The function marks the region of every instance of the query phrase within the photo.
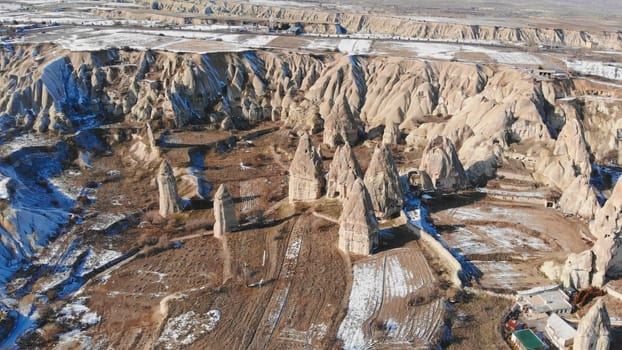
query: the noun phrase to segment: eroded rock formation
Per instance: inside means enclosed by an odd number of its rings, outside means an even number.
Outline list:
[[[378,145],[375,149],[369,166],[366,171],[364,180],[366,188],[369,192],[376,217],[383,219],[387,219],[396,214],[401,210],[403,202],[403,194],[398,171],[391,152],[387,145]]]
[[[172,169],[168,161],[164,160],[160,166],[156,178],[159,194],[159,212],[162,217],[166,217],[174,213],[180,212],[182,209],[182,205],[180,197],[178,195],[175,177]]]
[[[423,155],[420,168],[429,175],[436,190],[448,192],[464,189],[468,184],[464,169],[456,151],[453,143],[449,138],[442,136],[438,136],[431,140],[425,149]]]
[[[385,127],[383,134],[382,143],[384,144],[391,145],[395,145],[401,142],[401,133],[399,129],[399,125],[396,123],[391,122],[386,124]]]
[[[598,239],[592,249],[595,256],[594,273],[592,279],[592,285],[599,287],[601,287],[606,283],[608,278],[614,278],[622,276],[622,237],[612,234],[607,234],[607,235]]]
[[[362,179],[358,178],[352,185],[347,198],[343,205],[343,209],[339,221],[339,239],[338,243],[339,249],[349,253],[365,255],[370,254],[378,245],[379,239],[377,222],[373,214],[373,208],[369,194]]]
[[[220,185],[214,197],[213,205],[215,221],[213,230],[215,237],[222,237],[225,233],[230,232],[237,226],[237,222],[236,217],[234,204],[230,193],[224,184]]]
[[[329,198],[338,198],[342,200],[346,198],[349,190],[357,178],[362,178],[363,174],[349,144],[345,143],[344,145],[338,147],[335,152],[327,176],[327,187],[326,196]]]
[[[331,147],[346,143],[353,145],[359,140],[359,126],[352,113],[346,99],[345,98],[332,107],[329,113],[324,119],[323,143]]]
[[[578,350],[609,350],[611,345],[610,322],[609,316],[603,300],[599,299],[590,309],[586,315],[581,320],[578,325],[576,335],[575,335],[573,347]]]
[[[563,268],[561,276],[562,283],[566,287],[571,287],[577,289],[577,290],[591,286],[591,278],[594,262],[594,255],[591,250],[588,250],[578,254],[570,254],[567,259]]]
[[[573,181],[568,188],[564,189],[562,194],[558,203],[561,211],[567,214],[572,214],[577,215],[587,220],[591,220],[595,214],[600,208],[595,190],[590,184],[588,176],[582,175],[578,175]]]
[[[320,198],[324,181],[322,176],[321,159],[312,143],[310,136],[304,132],[300,139],[293,159],[289,169],[289,201],[305,201],[314,200]]]
[[[153,132],[151,127],[149,123],[145,123],[145,127],[142,132],[138,134],[132,135],[133,139],[133,143],[130,148],[130,153],[132,154],[132,158],[138,162],[145,163],[151,163],[160,160],[160,152],[156,144]]]
[[[622,227],[622,181],[618,181],[614,187],[611,195],[606,202],[603,207],[596,211],[594,220],[590,225],[591,232],[598,237],[603,237],[608,234],[620,234]]]

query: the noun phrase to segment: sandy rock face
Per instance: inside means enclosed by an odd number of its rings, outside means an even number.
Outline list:
[[[215,215],[214,234],[215,237],[222,237],[225,233],[230,232],[237,226],[237,222],[236,218],[234,205],[230,193],[225,185],[221,185],[218,189],[214,197],[214,217]]]
[[[592,286],[601,287],[606,283],[608,277],[616,278],[622,275],[622,238],[611,234],[598,239],[592,249],[596,258],[594,268],[594,274],[592,278]]]
[[[320,198],[323,185],[323,181],[321,163],[320,157],[314,147],[308,134],[304,133],[300,138],[295,154],[290,166],[289,173],[289,197],[290,201],[305,201],[314,200]]]
[[[363,174],[349,144],[347,143],[338,147],[333,157],[327,177],[327,191],[326,196],[329,198],[337,198],[344,200],[348,195],[349,190],[357,178],[362,178]]]
[[[594,220],[590,225],[590,229],[593,234],[598,237],[603,237],[608,234],[619,234],[622,229],[622,181],[618,181],[615,186],[610,197],[606,202],[605,205],[596,212]]]
[[[593,305],[585,316],[581,320],[578,325],[576,334],[574,340],[574,349],[581,350],[609,350],[611,345],[610,332],[610,320],[604,303],[602,299],[600,299]]]
[[[570,254],[567,259],[562,271],[561,278],[562,282],[565,287],[572,287],[576,289],[586,288],[586,287],[590,286],[591,276],[593,268],[594,255],[591,250],[588,250],[578,254]]]
[[[600,209],[597,198],[596,193],[589,182],[589,178],[585,175],[581,175],[576,177],[569,187],[564,190],[560,199],[559,202],[560,209],[566,214],[574,214],[588,220],[592,219],[596,211]]]
[[[168,161],[164,160],[160,166],[156,177],[159,193],[159,212],[162,217],[166,217],[171,214],[176,213],[181,211],[182,207],[181,201],[178,195],[177,188],[173,171]]]
[[[368,168],[366,171],[364,181],[370,195],[376,217],[383,219],[387,219],[398,213],[402,206],[403,202],[403,194],[397,169],[390,150],[387,145],[380,145],[375,150]]]
[[[450,192],[458,190],[466,187],[468,183],[462,163],[461,163],[453,143],[449,138],[442,136],[438,136],[431,140],[424,150],[420,168],[427,173],[430,177],[437,190]]]
[[[339,219],[339,238],[338,245],[340,250],[356,254],[369,255],[378,245],[378,231],[377,222],[373,214],[373,209],[370,197],[363,181],[359,178],[353,183],[348,196],[343,206],[342,213]]]

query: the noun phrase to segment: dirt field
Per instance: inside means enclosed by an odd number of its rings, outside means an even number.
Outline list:
[[[588,244],[581,239],[581,231],[588,232],[584,224],[572,218],[566,218],[559,212],[552,209],[543,208],[539,202],[532,205],[528,204],[487,199],[482,193],[466,193],[462,195],[449,196],[431,205],[431,211],[434,222],[443,238],[448,244],[474,263],[484,273],[480,283],[483,288],[509,290],[525,289],[550,282],[538,269],[544,260],[555,260],[562,261],[569,252],[579,252],[589,248]]]

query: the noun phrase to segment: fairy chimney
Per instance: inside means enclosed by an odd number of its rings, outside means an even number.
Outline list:
[[[289,169],[289,197],[290,201],[308,201],[320,198],[323,185],[323,180],[321,164],[321,159],[314,147],[308,134],[304,133],[300,138],[298,146]]]
[[[159,193],[159,212],[162,217],[166,217],[174,213],[180,212],[182,208],[181,200],[178,195],[176,183],[173,171],[168,161],[164,160],[160,166],[156,177]]]
[[[371,161],[365,175],[364,181],[366,187],[369,192],[376,217],[383,219],[387,219],[400,212],[403,202],[403,194],[397,169],[390,150],[387,145],[379,145],[374,151]]]
[[[355,254],[368,255],[378,246],[378,229],[377,222],[373,214],[373,208],[370,197],[363,181],[358,177],[353,184],[344,203],[343,208],[339,221],[339,236],[338,247],[343,251]]]
[[[363,174],[349,144],[347,143],[338,147],[333,157],[327,177],[327,191],[326,196],[329,198],[337,198],[343,200],[347,197],[347,192],[357,178],[362,178]]]
[[[222,237],[225,233],[230,232],[237,226],[234,204],[231,196],[226,186],[223,183],[218,189],[214,197],[214,206],[213,204],[215,218],[214,231],[214,237]]]

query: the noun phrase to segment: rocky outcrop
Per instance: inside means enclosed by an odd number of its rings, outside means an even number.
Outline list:
[[[164,160],[160,166],[156,178],[159,194],[159,212],[162,217],[166,217],[174,213],[180,212],[182,209],[182,205],[180,197],[178,195],[175,177],[172,169],[168,161]]]
[[[346,143],[353,145],[359,140],[359,126],[355,119],[345,98],[341,102],[336,104],[331,108],[330,112],[324,119],[323,143],[331,147]]]
[[[391,152],[387,145],[378,145],[374,151],[371,161],[365,173],[364,183],[369,192],[376,217],[383,219],[387,219],[398,213],[402,207],[403,201],[403,193],[398,172]]]
[[[353,183],[343,207],[341,215],[339,219],[339,238],[338,245],[341,250],[349,253],[365,255],[371,254],[378,245],[379,239],[377,222],[373,214],[373,209],[370,197],[363,181],[359,178]]]
[[[456,151],[453,142],[449,138],[442,136],[437,136],[431,140],[424,150],[422,159],[420,169],[424,171],[429,175],[436,190],[446,192],[450,192],[466,188],[468,184],[464,169]]]
[[[609,316],[603,300],[599,299],[590,309],[586,315],[581,320],[578,325],[573,347],[578,350],[609,350],[611,345],[611,328]]]
[[[575,182],[577,176],[581,176],[590,177],[592,168],[591,163],[590,148],[586,141],[583,127],[577,112],[577,107],[568,103],[564,103],[559,107],[560,113],[565,116],[566,121],[553,146],[551,153],[544,152],[540,155],[536,171],[539,174],[535,177],[547,185],[554,186],[564,191]]]
[[[588,250],[578,254],[570,254],[565,263],[561,275],[562,284],[566,287],[571,287],[577,289],[577,290],[591,286],[591,276],[593,269],[594,259],[594,255],[591,250]]]
[[[576,173],[587,176],[591,175],[591,164],[589,151],[589,147],[586,142],[583,127],[578,119],[575,107],[563,105],[563,109],[567,118],[564,126],[559,134],[555,144],[554,153],[557,156],[567,156],[570,160],[573,168]]]
[[[399,129],[399,124],[390,122],[385,125],[385,128],[383,134],[382,143],[388,145],[395,145],[401,142],[401,133]]]
[[[560,208],[563,213],[576,215],[590,221],[600,207],[595,190],[590,184],[588,176],[581,175],[576,177],[569,187],[564,190],[558,203]]]
[[[321,164],[321,159],[312,143],[310,136],[304,132],[300,139],[293,159],[289,169],[289,201],[308,201],[320,198],[323,186],[323,180]]]
[[[152,129],[149,123],[145,123],[145,128],[140,133],[132,135],[133,139],[133,143],[130,147],[130,152],[133,159],[140,163],[145,163],[149,164],[156,161],[160,160],[160,152],[158,147],[157,147]]]
[[[622,237],[613,234],[609,234],[604,237],[598,239],[592,249],[595,256],[594,273],[592,279],[592,286],[602,287],[606,283],[608,278],[616,278],[622,276]]]
[[[611,195],[606,202],[603,207],[596,211],[594,220],[590,225],[590,229],[593,234],[598,237],[603,237],[608,234],[619,234],[622,230],[622,181],[618,181],[614,187]]]
[[[215,237],[222,237],[225,233],[230,232],[237,226],[237,223],[234,204],[231,196],[226,186],[223,183],[218,189],[214,197],[213,205],[215,221],[213,230]]]
[[[348,195],[349,190],[357,178],[362,178],[363,174],[349,144],[345,143],[344,145],[338,147],[336,150],[327,175],[327,187],[326,196],[329,198],[337,198],[344,200]]]

